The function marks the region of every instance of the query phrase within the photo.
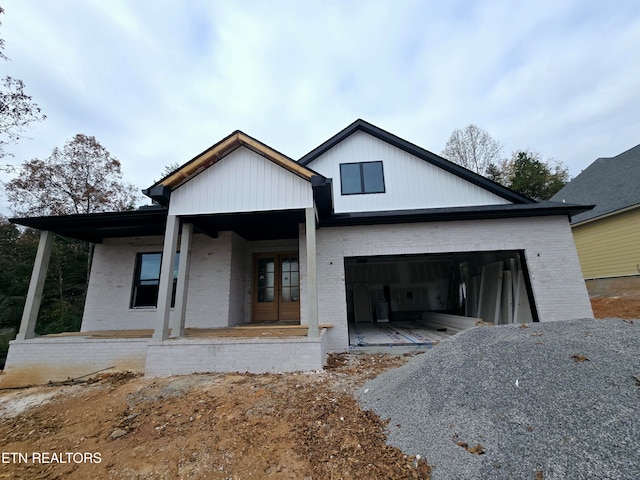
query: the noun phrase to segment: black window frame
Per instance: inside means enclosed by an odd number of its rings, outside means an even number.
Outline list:
[[[341,163],[340,166],[341,195],[354,195],[375,194],[386,193],[386,186],[384,172],[383,161],[356,162]],[[344,192],[344,179],[343,166],[348,166],[357,165],[359,166],[360,186],[360,191],[354,192]],[[370,165],[373,164],[380,164],[380,170],[382,185],[382,190],[367,190],[365,180],[364,169],[363,165]]]
[[[136,255],[130,305],[130,309],[152,309],[157,308],[158,295],[159,291],[160,272],[162,263],[162,252],[154,251],[138,252]],[[157,278],[141,279],[143,260],[145,255],[160,255],[160,260]],[[174,260],[174,270],[172,290],[171,307],[175,307],[175,298],[177,286],[177,273],[179,262],[179,252],[176,252]],[[153,303],[147,301],[142,302],[140,293],[141,287],[146,287],[147,290],[156,289],[151,295],[154,299]],[[149,282],[156,282],[143,285],[142,281]],[[149,291],[144,295],[148,299],[150,295]]]

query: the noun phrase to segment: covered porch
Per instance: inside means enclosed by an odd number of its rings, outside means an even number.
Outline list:
[[[316,232],[319,214],[331,210],[331,182],[238,130],[144,191],[156,204],[136,211],[14,219],[14,223],[41,230],[40,241],[19,332],[11,345],[6,366],[6,374],[19,368],[46,371],[50,377],[72,375],[81,370],[115,367],[144,371],[148,375],[167,375],[209,371],[245,371],[256,372],[322,369],[326,351],[326,328],[320,328],[318,320]],[[54,233],[93,242],[95,247],[80,334],[37,338],[35,329]],[[255,329],[244,331],[245,324],[267,321],[287,321],[299,326],[294,329]],[[125,335],[114,331],[130,331]]]
[[[19,333],[11,344],[4,373],[0,381],[5,386],[63,380],[91,374],[104,369],[131,370],[154,376],[208,372],[242,371],[257,373],[323,369],[326,353],[326,325],[318,325],[315,279],[315,214],[313,208],[284,212],[260,212],[237,215],[170,216],[163,207],[145,210],[102,215],[100,225],[87,229],[85,216],[31,220],[32,226],[42,227],[40,240]],[[81,331],[38,336],[35,328],[53,241],[54,233],[74,236],[73,227],[84,223],[83,235],[88,235],[97,243]],[[254,317],[254,311],[259,299],[272,298],[278,285],[263,285],[259,296],[256,261],[270,256],[265,252],[274,252],[276,258],[296,259],[297,267],[288,266],[298,274],[297,306],[287,318]],[[140,248],[163,251],[157,290],[157,306],[134,308],[135,281],[131,281]],[[130,282],[114,285],[111,269]],[[198,238],[199,257],[192,256],[194,238]],[[205,263],[209,253],[219,258],[214,264]],[[109,281],[100,278],[101,272],[112,277]],[[214,311],[206,305],[221,307]]]
[[[94,375],[104,371],[137,371],[150,377],[213,372],[240,372],[263,373],[322,370],[326,354],[326,332],[330,325],[320,325],[319,337],[309,338],[308,327],[297,325],[270,325],[256,324],[214,329],[186,329],[182,337],[158,341],[153,339],[153,330],[108,330],[80,332],[71,332],[33,337],[25,340],[16,339],[11,343],[10,354],[1,383],[2,387],[33,385]]]

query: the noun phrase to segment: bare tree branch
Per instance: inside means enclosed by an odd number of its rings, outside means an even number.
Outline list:
[[[502,146],[499,142],[494,139],[484,130],[471,123],[463,129],[457,129],[453,131],[445,147],[442,152],[443,156],[453,162],[482,175],[487,174],[487,168],[492,164],[498,163],[501,154]]]
[[[134,208],[140,198],[136,188],[131,184],[123,183],[120,162],[115,158],[92,136],[77,134],[74,138],[66,143],[62,149],[54,148],[51,155],[44,160],[35,159],[22,163],[19,176],[6,184],[7,197],[16,215],[25,216],[60,215],[76,213],[88,213],[110,211],[121,211]]]

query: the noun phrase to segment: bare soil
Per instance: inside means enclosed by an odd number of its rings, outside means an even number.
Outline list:
[[[386,444],[386,423],[371,412],[361,410],[354,398],[355,391],[368,379],[405,363],[412,356],[331,354],[326,371],[302,374],[217,374],[148,379],[129,373],[106,374],[81,384],[34,387],[29,389],[0,391],[0,479],[83,479],[88,478],[143,479],[183,478],[188,479],[429,479],[431,469],[425,459],[415,459]],[[595,317],[640,318],[640,295],[591,298]]]
[[[397,449],[386,445],[385,422],[371,412],[360,410],[353,394],[365,381],[388,369],[403,365],[411,356],[341,354],[331,356],[326,371],[302,374],[216,374],[147,379],[128,373],[105,375],[82,385],[34,388],[0,392],[0,444],[4,453],[0,467],[0,478],[49,479],[66,478],[159,479],[169,478],[216,479],[378,479],[429,478],[430,468],[424,460],[406,456]],[[26,455],[27,461],[16,456],[6,456],[14,452]],[[44,463],[41,453],[49,454],[48,463]],[[84,452],[95,455],[86,456],[72,455]]]
[[[640,319],[640,291],[636,294],[628,294],[610,297],[604,296],[592,297],[591,302],[594,315],[595,318],[613,318],[636,319]]]

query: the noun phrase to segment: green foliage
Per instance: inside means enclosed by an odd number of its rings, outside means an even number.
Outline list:
[[[486,170],[485,175],[487,178],[497,183],[504,184],[504,175],[502,170],[498,165],[494,163],[490,163]]]
[[[43,294],[43,299],[35,331],[40,334],[57,333],[65,331],[79,331],[81,322],[87,283],[87,264],[91,245],[86,242],[70,239],[56,235],[54,238],[53,247]]]
[[[82,316],[87,280],[87,266],[90,247],[88,243],[56,236],[54,242],[40,310],[36,328],[37,333],[43,334],[79,330]],[[19,328],[26,295],[38,244],[38,232],[31,230],[20,231],[13,225],[0,218],[0,328]]]
[[[551,161],[542,161],[538,153],[529,151],[517,151],[512,154],[511,159],[503,163],[502,174],[502,180],[510,188],[530,198],[545,200],[550,198],[562,188],[569,180],[568,170],[563,164]]]
[[[37,236],[30,231],[21,234],[17,227],[0,218],[0,328],[11,327],[19,327],[22,311],[37,247]]]

